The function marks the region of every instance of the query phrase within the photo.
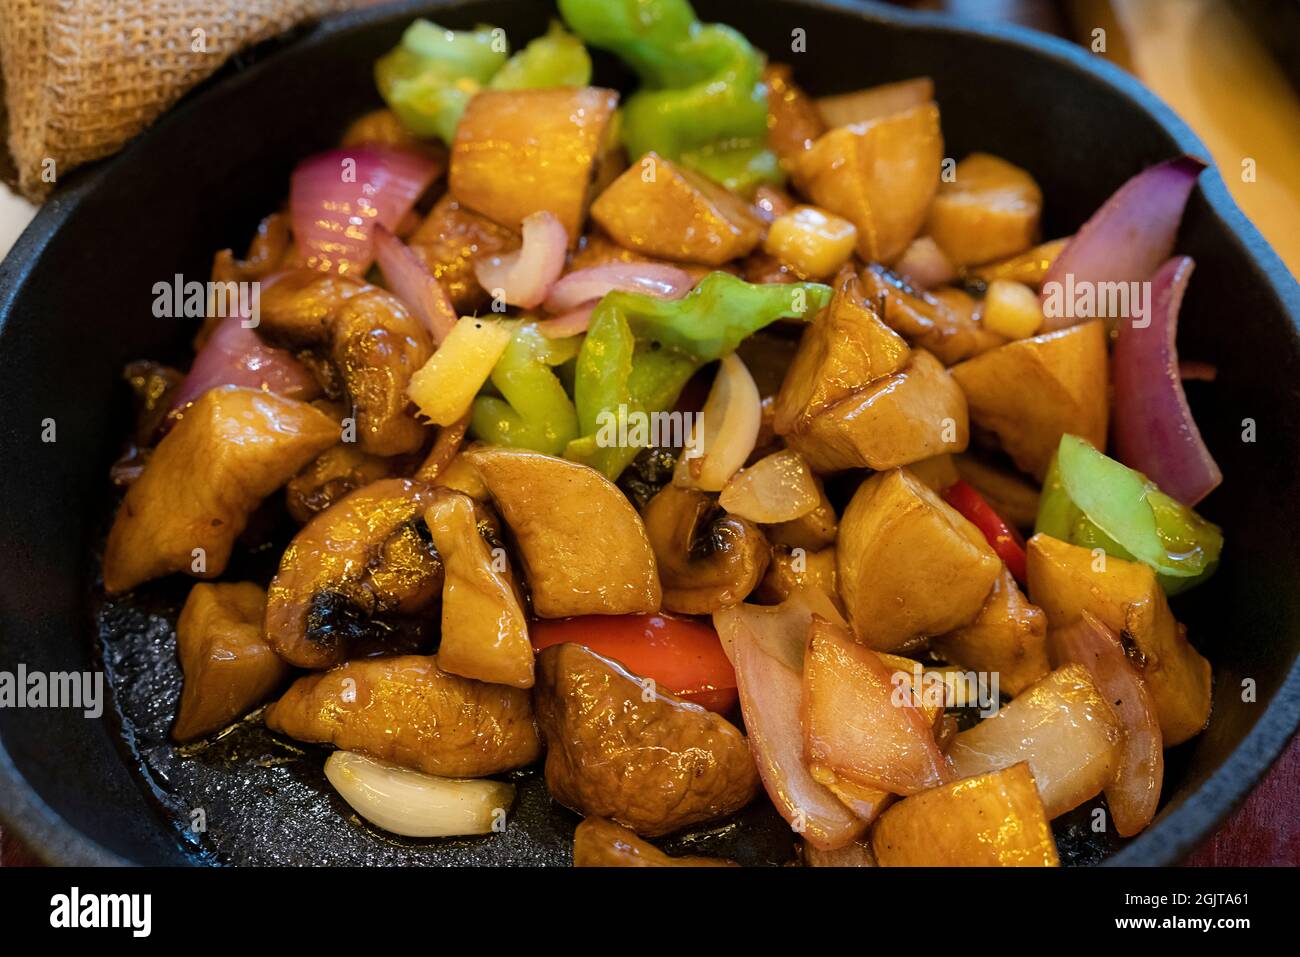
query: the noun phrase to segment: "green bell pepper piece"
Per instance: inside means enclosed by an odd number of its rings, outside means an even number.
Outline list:
[[[696,68],[696,64],[680,62],[674,55],[675,44],[700,25],[688,0],[560,0],[559,7],[564,20],[586,43],[610,51],[626,62],[646,84],[655,87],[668,87],[684,72]]]
[[[685,355],[638,345],[633,355],[629,373],[624,380],[625,392],[607,388],[601,394],[608,405],[594,409],[596,421],[594,428],[568,444],[564,453],[565,457],[591,466],[613,480],[633,461],[640,450],[650,444],[648,434],[645,442],[637,441],[635,413],[655,414],[669,411],[683,388],[701,364]],[[620,435],[630,439],[625,445],[616,440]],[[594,401],[591,393],[586,393],[587,402]],[[582,367],[580,363],[578,382],[582,381]]]
[[[1045,479],[1035,531],[1087,548],[1100,548],[1116,558],[1145,563],[1156,572],[1157,579],[1167,595],[1177,594],[1207,579],[1217,566],[1223,542],[1222,530],[1164,493],[1146,476],[1108,457],[1079,437],[1064,435]]]
[[[812,282],[751,284],[727,272],[715,271],[707,275],[683,299],[666,300],[629,292],[612,292],[602,299],[595,312],[618,311],[625,315],[635,335],[689,355],[702,364],[719,359],[736,349],[744,339],[778,319],[806,319],[824,308],[830,301],[832,290],[830,286]]]
[[[547,34],[528,43],[525,48],[514,55],[492,78],[489,84],[490,89],[519,89],[561,86],[587,86],[591,81],[592,67],[590,57],[581,40],[565,30],[560,22],[552,20]]]
[[[632,399],[628,384],[635,352],[635,339],[625,316],[619,310],[598,308],[589,324],[586,336],[578,356],[574,387],[574,396],[581,433],[587,435],[597,432],[601,413],[617,409],[620,403],[628,403]]]
[[[713,272],[680,300],[669,301],[631,292],[612,292],[603,297],[594,312],[576,364],[574,393],[581,437],[568,444],[564,455],[598,469],[613,480],[649,442],[611,443],[605,432],[633,414],[650,416],[670,410],[684,386],[700,367],[731,352],[748,336],[780,318],[806,319],[830,302],[831,287],[814,283],[755,285],[724,272]],[[629,428],[625,436],[631,440],[635,433]]]
[[[560,0],[560,11],[571,28],[589,44],[614,52],[638,74],[643,87],[625,101],[622,138],[630,156],[636,159],[651,150],[701,172],[737,192],[749,194],[761,182],[781,183],[783,171],[767,146],[767,90],[762,78],[764,58],[739,32],[723,24],[701,24],[686,0]]]
[[[460,118],[469,101],[497,72],[507,60],[508,50],[501,32],[490,26],[480,26],[472,31],[452,31],[420,18],[407,28],[399,45],[375,63],[375,77],[380,94],[406,128],[418,136],[437,137],[450,143]]]
[[[558,456],[578,433],[578,419],[574,406],[553,368],[573,359],[578,353],[579,337],[557,340],[544,338],[532,323],[524,323],[518,329],[493,370],[489,380],[500,396],[481,395],[474,400],[470,428],[475,436],[491,443],[532,449]]]

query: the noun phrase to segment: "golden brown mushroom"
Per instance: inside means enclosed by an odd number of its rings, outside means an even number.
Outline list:
[[[494,550],[480,533],[480,508],[469,496],[441,487],[423,516],[444,567],[444,576],[439,654],[440,667],[447,672],[482,681],[528,688],[534,683],[534,653],[529,640],[527,623],[503,548]]]
[[[334,669],[298,679],[283,696],[266,710],[267,727],[302,741],[331,744],[343,750],[363,752],[375,758],[429,774],[447,777],[482,777],[530,764],[540,756],[541,748],[528,691],[469,680],[441,671],[435,657],[413,655],[354,660]]]
[[[910,350],[903,338],[882,322],[856,275],[849,268],[840,272],[832,301],[805,332],[775,401],[773,429],[818,472],[831,472],[859,466],[882,470],[966,448],[969,435],[964,395],[935,358],[923,350]]]
[[[800,548],[792,549],[783,545],[772,548],[771,561],[755,595],[762,602],[778,604],[789,598],[792,593],[801,588],[813,588],[825,593],[835,604],[839,603],[836,581],[836,570],[835,549],[831,547],[811,552]]]
[[[1003,567],[980,531],[904,468],[876,474],[861,485],[843,514],[836,548],[838,584],[856,638],[878,651],[896,651],[918,637],[941,634],[971,623],[980,611]]]
[[[266,284],[262,295],[259,331],[290,346],[305,347],[328,341],[333,317],[346,301],[375,288],[359,278],[301,268],[278,273]]]
[[[1101,450],[1105,447],[1108,413],[1108,357],[1104,322],[1099,320],[1012,342],[954,366],[950,372],[965,394],[972,423],[995,432],[1003,446],[1019,468],[1042,480],[1063,434],[1078,435]]]
[[[438,595],[442,580],[442,565],[417,528],[421,514],[434,500],[436,490],[416,482],[398,478],[381,480],[355,491],[320,513],[299,531],[284,553],[269,590],[265,626],[266,636],[282,659],[304,668],[327,668],[346,659],[354,645],[384,629],[372,620],[383,615],[412,615],[428,607]]]
[[[474,271],[475,260],[518,248],[521,242],[518,236],[484,216],[465,208],[448,193],[435,203],[428,216],[408,240],[409,246],[430,272],[442,285],[458,314],[470,314],[487,302],[489,294],[478,284]]]
[[[972,486],[1001,518],[1023,530],[1033,528],[1038,513],[1040,492],[1038,486],[1020,473],[1012,469],[990,464],[978,457],[968,453],[952,457],[960,478]]]
[[[1173,616],[1166,597],[1149,565],[1098,554],[1092,550],[1039,534],[1031,538],[1027,546],[1029,593],[1046,615],[1049,631],[1070,625],[1088,610],[1116,634],[1122,634],[1131,642],[1130,660],[1147,684],[1154,699],[1165,747],[1171,747],[1197,735],[1207,724],[1212,706],[1212,672],[1210,664],[1187,639],[1185,629]]]
[[[593,816],[585,819],[575,830],[573,860],[574,867],[718,867],[737,866],[734,862],[726,859],[691,856],[670,857],[636,835],[634,831],[607,819]]]
[[[394,459],[371,455],[350,444],[340,444],[326,450],[291,479],[286,486],[286,503],[292,518],[303,524],[356,489],[393,474],[397,464]]]
[[[769,64],[764,71],[764,81],[767,87],[768,123],[768,143],[786,168],[793,166],[803,152],[811,148],[812,144],[826,131],[826,125],[813,100],[792,80],[793,69],[787,64]]]
[[[1050,669],[1047,651],[1047,622],[1043,611],[1026,600],[1012,575],[1005,566],[979,613],[971,623],[938,638],[932,643],[933,650],[946,660],[967,669],[1000,675],[1000,689],[1013,697],[1047,674]]]
[[[183,570],[200,578],[213,578],[223,573],[234,544],[255,507],[307,463],[339,439],[339,423],[310,405],[258,390],[228,386],[213,389],[202,395],[157,446],[142,473],[126,493],[109,535],[103,565],[104,588],[111,594],[122,593],[152,578]]]
[[[284,681],[290,671],[261,635],[266,601],[265,591],[254,583],[196,583],[192,588],[177,623],[177,650],[185,680],[172,733],[176,741],[188,741],[224,727],[260,703]]]
[[[651,838],[734,813],[748,804],[758,792],[759,778],[744,735],[719,715],[663,692],[626,671],[618,664],[574,643],[549,647],[539,655],[536,694],[537,715],[547,741],[546,783],[554,799],[585,814],[609,818]]]
[[[651,152],[637,160],[599,195],[591,206],[591,217],[618,243],[637,252],[683,262],[719,266],[752,251],[762,241],[763,225],[751,206],[725,188],[702,175]]]
[[[927,102],[899,112],[828,131],[798,157],[793,176],[803,193],[818,205],[853,222],[858,232],[858,251],[863,260],[889,262],[903,251],[920,229],[938,185],[943,149],[938,107]]]
[[[458,124],[452,149],[449,179],[450,192],[458,202],[517,232],[523,219],[533,213],[548,209],[562,222],[572,247],[579,237],[596,165],[605,145],[608,125],[618,100],[616,91],[594,87],[560,87],[544,89],[488,90],[473,97]]]
[[[666,485],[647,503],[644,514],[647,533],[655,555],[663,588],[663,608],[683,614],[710,614],[715,610],[742,602],[760,582],[769,562],[770,547],[758,525],[722,511],[710,496],[698,490]]]
[[[263,301],[261,327],[268,338],[293,347],[321,349],[336,372],[356,413],[356,440],[363,451],[384,457],[414,452],[423,445],[427,431],[412,415],[406,389],[411,377],[432,356],[433,344],[428,330],[395,295],[368,284],[306,270],[289,272],[270,284]]]
[[[862,270],[861,277],[865,296],[878,310],[884,322],[914,346],[931,352],[947,366],[1004,344],[1007,339],[983,327],[979,304],[968,294],[955,288],[928,291],[911,288],[907,282],[881,265],[872,263]]]
[[[880,866],[1060,866],[1056,845],[1029,766],[1023,763],[999,771],[946,784],[902,800],[883,813],[872,834],[872,850]]]
[[[485,447],[468,450],[460,455],[478,470],[496,507],[514,537],[531,593],[534,613],[545,619],[579,615],[644,613],[660,610],[661,590],[654,557],[642,520],[623,493],[602,475],[587,466],[524,449]]]

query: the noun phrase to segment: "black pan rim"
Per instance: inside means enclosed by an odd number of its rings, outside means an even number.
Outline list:
[[[1245,796],[1280,754],[1300,724],[1300,655],[1246,737],[1199,788],[1105,862],[1105,866],[1154,866],[1178,864]],[[936,13],[889,7],[870,0],[749,0],[756,5],[817,8],[851,14],[869,22],[940,31],[1015,48],[1019,53],[1050,59],[1058,68],[1086,74],[1137,106],[1165,133],[1172,150],[1207,157],[1209,152],[1190,129],[1168,106],[1122,69],[1065,40],[1018,26],[982,23]],[[99,190],[111,171],[131,163],[136,150],[146,149],[154,130],[202,109],[215,92],[257,85],[265,60],[202,84],[116,156],[79,171],[43,205],[0,266],[0,330],[4,327],[19,291],[49,243],[82,201]],[[134,862],[113,853],[66,822],[25,782],[0,742],[0,824],[11,829],[41,859],[53,865],[131,866]],[[1300,288],[1282,261],[1233,201],[1216,167],[1202,173],[1197,187],[1225,234],[1256,263],[1296,334],[1300,334]],[[351,12],[320,21],[269,59],[292,56],[341,33],[459,6],[459,0],[406,0]]]

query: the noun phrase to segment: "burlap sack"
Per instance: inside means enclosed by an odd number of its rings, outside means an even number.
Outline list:
[[[305,20],[366,2],[362,0],[0,0],[0,65],[2,69],[8,155],[0,166],[0,177],[34,201],[40,202],[62,176],[76,166],[113,153],[160,115],[195,84],[212,74],[235,52],[277,34]]]

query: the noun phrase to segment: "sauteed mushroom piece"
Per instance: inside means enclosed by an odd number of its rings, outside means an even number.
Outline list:
[[[447,426],[440,427],[433,446],[415,473],[415,478],[428,484],[441,484],[439,480],[447,471],[457,457],[470,424],[471,415],[467,414],[460,419]]]
[[[588,466],[524,449],[484,447],[461,453],[479,472],[516,543],[531,592],[534,613],[545,619],[590,614],[629,614],[659,611],[661,591],[654,555],[642,521],[621,490]]]
[[[185,679],[172,736],[182,743],[222,728],[262,701],[282,683],[290,671],[261,635],[266,599],[264,590],[252,582],[233,583],[196,583],[192,588],[177,623],[177,649]]]
[[[960,478],[973,487],[998,515],[1021,530],[1032,529],[1036,521],[1040,495],[1038,486],[1014,469],[989,464],[980,458],[969,453],[952,457]]]
[[[591,217],[618,243],[637,252],[683,262],[719,266],[751,252],[762,240],[763,226],[750,204],[704,176],[651,152],[639,158],[598,196],[591,206]],[[654,170],[654,176],[646,176],[646,170]]]
[[[936,635],[967,625],[977,617],[1003,567],[980,531],[904,468],[877,474],[861,485],[843,514],[836,550],[839,589],[857,640],[879,651],[895,651],[918,637]]]
[[[1100,563],[1093,549],[1062,542],[1040,533],[1027,543],[1029,593],[1046,615],[1050,633],[1070,625],[1088,611],[1115,633],[1123,636],[1131,663],[1147,684],[1153,697],[1165,746],[1169,748],[1197,735],[1209,721],[1212,703],[1212,672],[1210,664],[1187,639],[1185,627],[1174,618],[1165,594],[1149,566],[1107,555]]]
[[[1105,447],[1109,409],[1107,335],[1102,321],[1094,321],[1007,344],[952,367],[951,374],[965,394],[972,422],[995,433],[1018,467],[1042,481],[1063,434],[1078,435],[1100,449]]]
[[[836,582],[836,562],[834,546],[817,551],[777,546],[772,549],[770,562],[756,594],[760,601],[778,604],[789,598],[792,593],[801,588],[812,588],[821,591],[838,604],[839,600]]]
[[[826,495],[821,479],[815,479],[819,494],[819,503],[811,512],[791,521],[764,526],[765,535],[775,545],[783,545],[808,551],[817,551],[835,543],[838,530],[839,520],[834,508]]]
[[[503,550],[493,550],[480,534],[480,507],[466,495],[444,488],[438,489],[424,518],[444,567],[441,640],[439,648],[440,665],[445,671],[478,680],[524,688],[532,687],[534,679],[534,656],[528,633],[527,622]]]
[[[931,352],[947,366],[1004,344],[1006,339],[983,326],[974,298],[960,290],[948,288],[931,291],[914,288],[904,279],[874,262],[862,270],[861,279],[866,297],[878,310],[883,321],[915,346]]]
[[[463,207],[447,192],[433,207],[428,216],[409,239],[409,247],[422,261],[428,270],[441,284],[458,313],[470,315],[488,300],[488,294],[477,282],[473,266],[476,259],[489,257],[519,246],[519,237],[490,219]]]
[[[882,470],[966,448],[969,419],[961,390],[935,358],[923,350],[910,350],[902,338],[882,322],[851,269],[840,272],[833,301],[806,330],[776,399],[773,424],[776,432],[817,471],[823,473],[858,467]]]
[[[292,518],[304,524],[315,515],[329,507],[356,489],[392,475],[396,465],[393,459],[371,455],[350,444],[339,444],[325,451],[290,480],[286,488],[286,503]]]
[[[374,634],[377,628],[372,618],[385,614],[411,615],[427,607],[436,597],[442,581],[442,565],[418,531],[419,516],[435,499],[435,490],[410,480],[393,478],[375,482],[354,492],[317,515],[300,530],[286,550],[269,589],[265,628],[266,636],[282,659],[302,668],[328,668],[346,659],[353,644]]]
[[[126,494],[109,535],[103,565],[104,588],[111,594],[123,593],[150,579],[176,571],[186,571],[200,578],[213,578],[223,573],[233,546],[255,508],[303,466],[339,439],[339,423],[310,405],[257,390],[229,386],[208,390],[161,441]]]
[[[769,562],[770,547],[758,525],[721,510],[710,496],[700,491],[667,485],[650,500],[645,509],[646,528],[658,565],[665,609],[685,614],[706,614],[743,601],[761,580]]]
[[[786,64],[768,64],[763,72],[768,91],[768,142],[787,169],[796,165],[799,158],[827,129],[826,123],[816,104],[794,80],[792,68]]]
[[[651,837],[726,816],[748,805],[758,791],[758,777],[745,737],[723,718],[699,706],[681,700],[630,674],[618,664],[574,643],[552,646],[539,655],[535,706],[548,748],[545,772],[547,786],[556,800],[585,814],[606,817]]]
[[[485,503],[490,500],[490,495],[478,471],[464,454],[457,454],[445,468],[441,470],[431,484],[452,489],[468,496],[478,502]]]
[[[333,317],[346,301],[376,288],[355,277],[301,268],[278,273],[263,285],[259,331],[290,346],[306,347],[328,342]]]
[[[1012,575],[1004,566],[998,579],[979,613],[971,623],[936,639],[931,646],[943,658],[970,670],[999,673],[1001,691],[1013,697],[1047,674],[1050,669],[1047,651],[1047,621],[1044,612],[1025,598]]]
[[[872,833],[872,849],[880,866],[1060,866],[1056,844],[1031,772],[1027,764],[1022,763],[1006,769],[942,785],[896,803],[883,814]]]
[[[332,363],[355,410],[358,443],[363,451],[384,457],[417,451],[425,440],[425,429],[410,412],[406,388],[413,373],[423,366],[434,351],[429,332],[397,297],[376,287],[335,276],[300,270],[278,278],[268,289],[262,308],[262,328],[268,337],[292,346],[321,349]]]
[[[943,151],[938,107],[930,102],[892,114],[830,130],[817,139],[811,148],[800,154],[794,168],[794,182],[814,203],[849,220],[858,228],[858,252],[864,260],[890,261],[902,252],[921,228],[938,184]]]
[[[736,866],[735,862],[724,859],[695,856],[670,857],[636,835],[634,831],[601,817],[588,817],[574,830],[574,867],[719,867]]]
[[[617,92],[596,87],[559,87],[544,89],[488,90],[473,97],[458,124],[452,148],[449,178],[450,192],[458,202],[517,232],[523,219],[540,210],[549,210],[560,220],[573,247],[581,231],[594,172],[618,98]]]
[[[377,759],[442,777],[480,777],[531,764],[540,756],[541,748],[528,691],[469,680],[441,671],[435,656],[407,656],[355,660],[329,671],[300,678],[266,713],[267,727],[301,741],[331,744],[346,751],[359,751]]]

